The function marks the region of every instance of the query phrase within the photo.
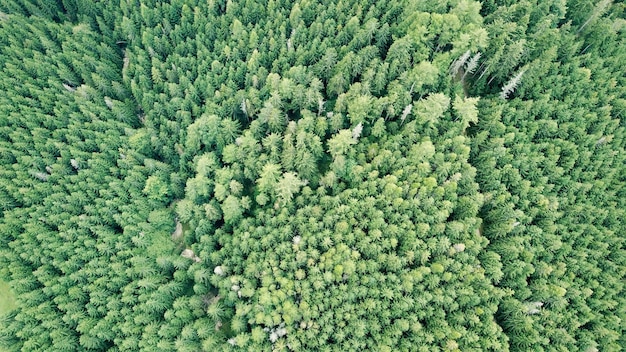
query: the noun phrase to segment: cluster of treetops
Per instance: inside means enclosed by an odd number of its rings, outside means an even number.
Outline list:
[[[0,278],[11,285],[18,306],[0,319],[0,348],[13,351],[617,351],[626,346],[626,74],[626,5],[612,0],[332,0],[174,0],[170,1],[2,0],[0,10]]]

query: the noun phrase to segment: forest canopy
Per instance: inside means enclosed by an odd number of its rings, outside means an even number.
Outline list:
[[[0,318],[0,350],[28,351],[620,351],[626,346],[626,75],[626,5],[612,0],[506,1],[443,0],[337,1],[316,0],[172,1],[0,0],[0,281],[8,283],[16,303]]]

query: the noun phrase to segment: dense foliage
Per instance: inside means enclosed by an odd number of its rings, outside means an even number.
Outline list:
[[[0,278],[13,286],[18,307],[0,320],[0,345],[15,351],[137,350],[152,351],[280,350],[471,351],[617,351],[626,345],[626,257],[624,238],[626,231],[626,75],[626,6],[606,0],[538,1],[351,1],[128,1],[114,2],[13,0],[0,2],[0,264]]]

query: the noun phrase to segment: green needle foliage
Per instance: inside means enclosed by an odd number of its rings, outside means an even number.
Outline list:
[[[291,1],[68,1],[0,0],[0,280],[9,284],[16,301],[0,319],[0,349],[19,351],[618,351],[626,345],[626,256],[624,234],[626,230],[626,92],[623,65],[626,60],[626,6],[616,1],[497,1],[493,0]]]

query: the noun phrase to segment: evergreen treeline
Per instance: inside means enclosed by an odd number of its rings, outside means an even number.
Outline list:
[[[626,5],[608,0],[523,1],[282,1],[123,1],[119,2],[0,0],[0,278],[13,286],[18,307],[0,321],[0,345],[11,351],[221,351],[356,351],[620,351],[626,344],[625,331],[626,103]]]

